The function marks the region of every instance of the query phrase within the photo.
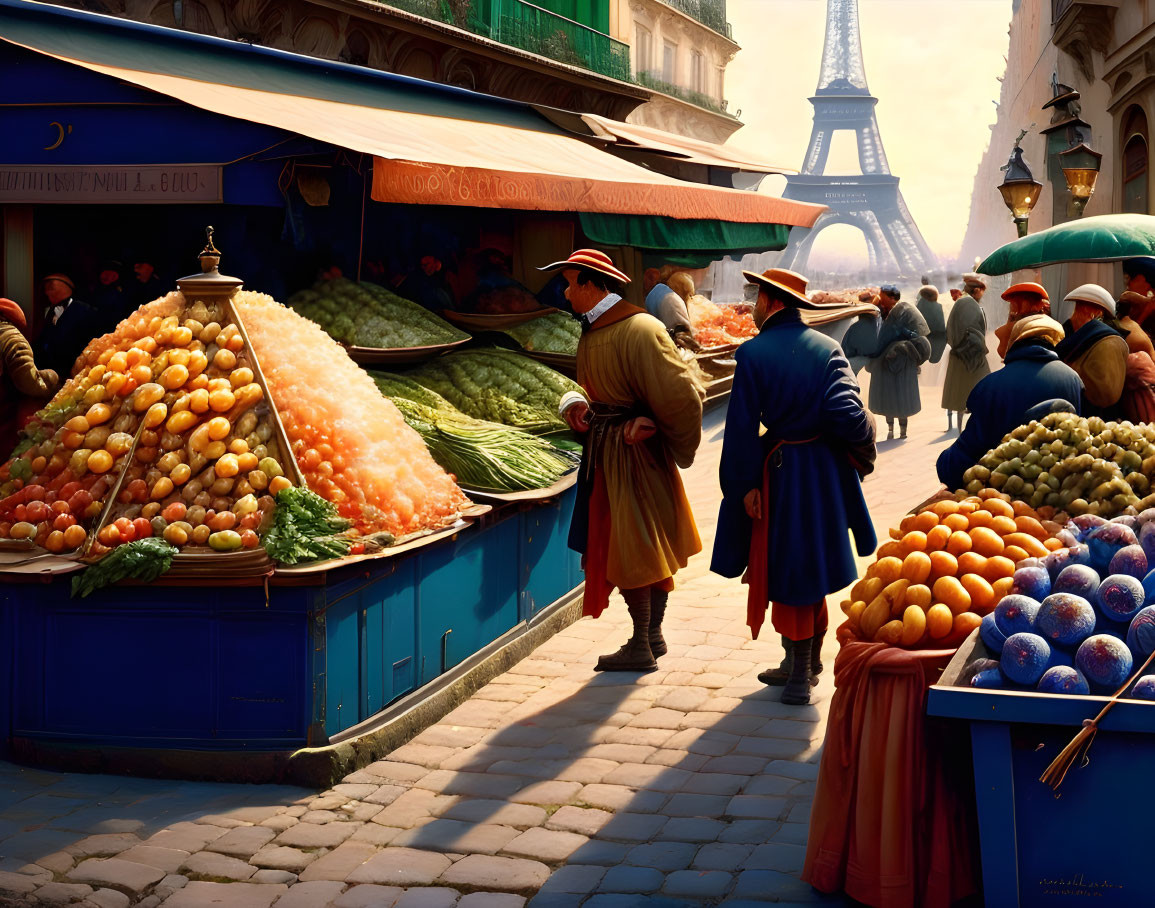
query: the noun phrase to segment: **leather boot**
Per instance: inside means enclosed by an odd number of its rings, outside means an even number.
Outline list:
[[[649,645],[649,634],[651,610],[651,591],[649,587],[622,591],[633,623],[633,634],[627,643],[615,653],[600,657],[595,668],[598,671],[616,671],[643,672],[656,670],[657,665]]]
[[[785,685],[788,679],[791,660],[791,649],[794,642],[785,636],[781,636],[781,643],[784,650],[784,657],[780,665],[776,668],[768,669],[758,674],[757,679],[768,686],[780,686]]]
[[[810,667],[812,685],[817,684],[818,680],[817,676],[821,674],[824,669],[821,651],[822,646],[828,627],[828,620],[815,620],[815,633],[811,650]]]
[[[811,683],[810,665],[811,651],[814,637],[803,640],[793,642],[790,655],[790,667],[789,676],[782,693],[781,702],[790,705],[806,705],[810,703]]]
[[[661,629],[665,614],[668,601],[668,592],[651,586],[650,597],[649,643],[652,655],[656,658],[667,653],[668,647],[662,633]]]

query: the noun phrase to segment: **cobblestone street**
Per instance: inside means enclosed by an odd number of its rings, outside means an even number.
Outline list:
[[[810,707],[787,707],[755,675],[783,654],[768,622],[759,641],[751,641],[745,623],[745,587],[708,573],[717,504],[717,469],[725,410],[708,412],[703,447],[686,479],[706,548],[679,577],[666,620],[670,649],[657,671],[643,676],[599,674],[591,670],[599,654],[613,650],[627,635],[626,612],[618,597],[602,619],[578,621],[404,746],[327,791],[63,774],[0,763],[0,903],[50,905],[276,908],[443,908],[545,908],[841,902],[821,895],[799,880],[837,650],[832,632],[822,652],[827,668]],[[950,439],[939,403],[942,363],[923,368],[923,413],[911,419],[909,440],[881,442],[878,468],[864,486],[880,538],[907,509],[935,491],[934,459]],[[831,597],[832,620],[841,620],[837,597]]]

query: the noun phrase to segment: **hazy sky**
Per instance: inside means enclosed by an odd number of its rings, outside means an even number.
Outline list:
[[[900,188],[919,228],[935,253],[944,258],[956,255],[964,233],[976,168],[989,140],[1007,51],[1012,0],[858,0],[868,87],[879,100],[876,112],[891,171],[901,178]],[[808,100],[817,85],[825,28],[826,0],[728,0],[727,10],[735,41],[743,47],[726,71],[726,96],[746,125],[732,137],[731,143],[760,151],[765,158],[797,169],[801,166],[810,135],[813,108]],[[821,233],[811,261],[832,263],[842,257],[865,260],[865,245],[859,232],[840,224]],[[852,132],[837,134],[827,172],[859,173]],[[768,178],[762,187],[780,191],[781,178]]]

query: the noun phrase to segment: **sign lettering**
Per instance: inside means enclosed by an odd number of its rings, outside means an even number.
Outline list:
[[[37,204],[95,204],[218,203],[222,201],[222,168],[218,166],[173,164],[169,165],[20,166],[16,165],[0,165],[0,203]]]

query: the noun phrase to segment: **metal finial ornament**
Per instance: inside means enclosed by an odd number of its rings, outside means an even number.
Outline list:
[[[221,253],[214,243],[215,227],[209,226],[205,228],[206,242],[204,249],[200,252],[199,257],[202,273],[195,275],[190,275],[177,281],[178,287],[187,295],[199,298],[207,298],[215,296],[230,296],[242,287],[243,283],[240,279],[220,274],[219,269]]]

